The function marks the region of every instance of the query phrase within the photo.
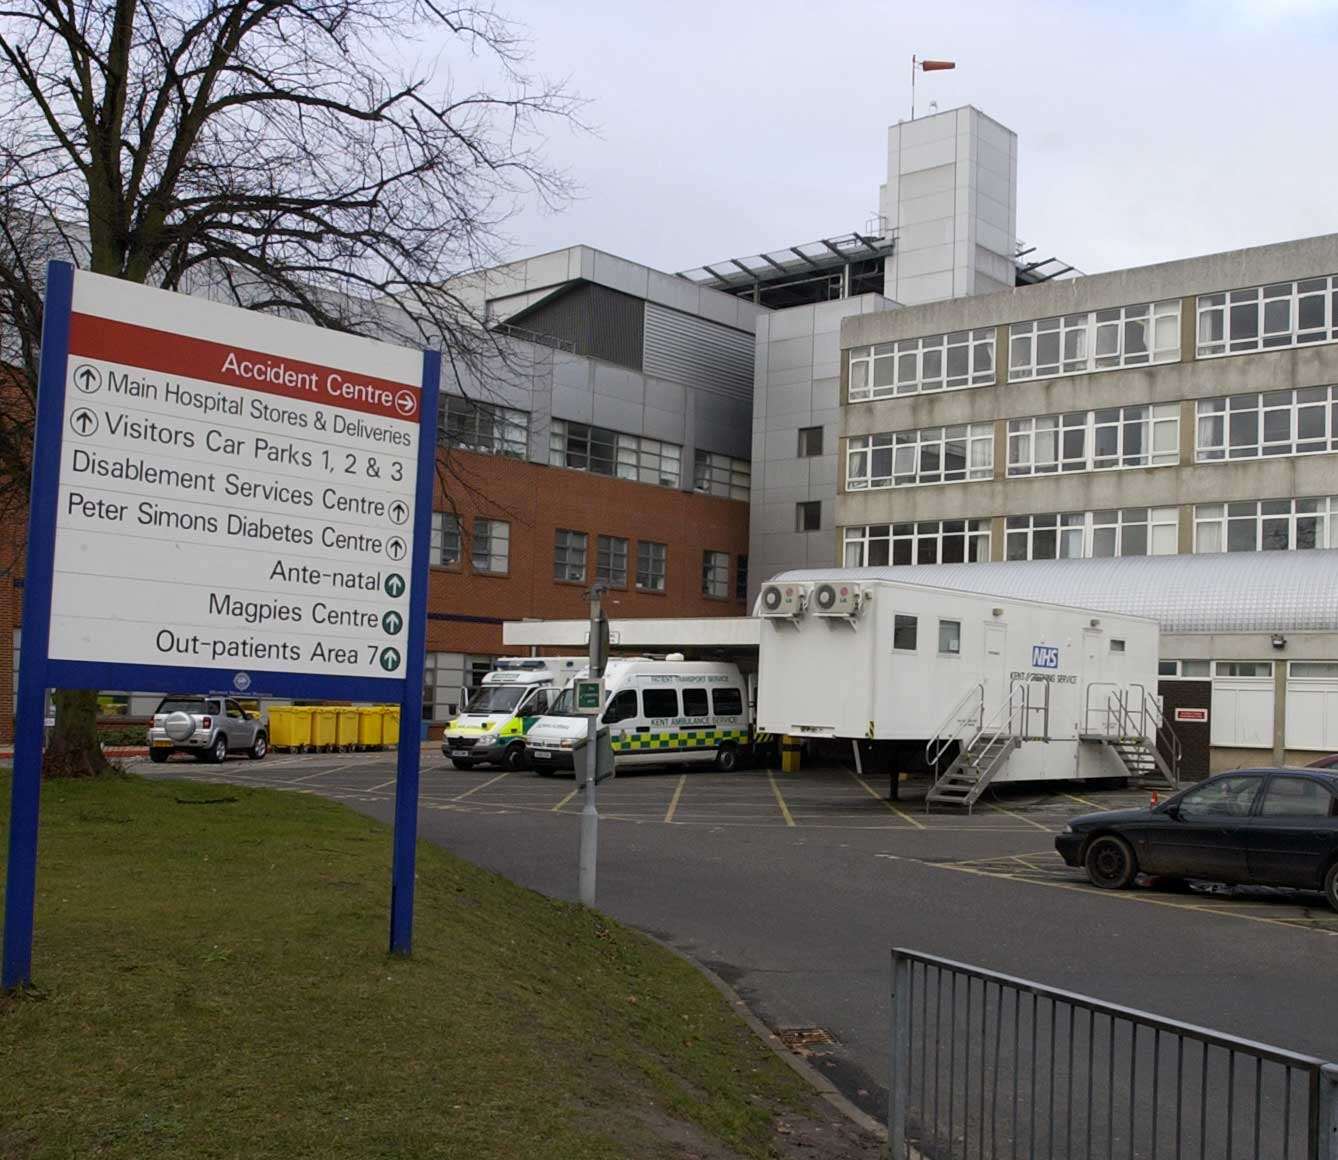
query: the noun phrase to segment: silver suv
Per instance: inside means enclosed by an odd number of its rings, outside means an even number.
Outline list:
[[[221,763],[230,752],[244,752],[253,759],[262,759],[268,751],[267,725],[259,715],[248,713],[234,699],[199,695],[168,695],[159,705],[148,730],[149,756],[154,763],[165,762],[173,752],[191,752],[200,760]]]

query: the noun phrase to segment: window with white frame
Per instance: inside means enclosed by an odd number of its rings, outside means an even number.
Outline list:
[[[961,651],[961,621],[940,619],[938,623],[938,652],[942,655],[959,656]]]
[[[453,513],[434,511],[431,518],[430,551],[430,559],[432,564],[440,566],[458,566],[461,560],[461,526],[459,517]]]
[[[667,544],[647,541],[638,541],[637,552],[636,587],[643,590],[661,592],[665,591],[667,572]]]
[[[471,558],[474,571],[482,573],[505,574],[509,566],[509,523],[497,520],[476,518],[474,522]]]
[[[852,526],[844,528],[844,564],[849,567],[971,562],[987,562],[990,557],[990,521],[986,519],[922,521],[910,523]]]
[[[1168,465],[1179,461],[1179,404],[1172,403],[1149,406],[1142,405],[1009,420],[1007,475],[1016,476]]]
[[[1273,667],[1272,662],[1249,661],[1214,661],[1214,677],[1225,678],[1246,678],[1271,679],[1273,675]]]
[[[681,479],[681,448],[674,444],[616,432],[595,426],[553,419],[550,432],[550,461],[552,465],[668,487],[678,487]]]
[[[1338,496],[1267,500],[1254,500],[1213,504],[1197,504],[1194,510],[1194,552],[1201,553],[1338,548],[1338,530],[1333,522],[1338,518]]]
[[[554,576],[556,580],[580,582],[585,581],[588,537],[586,533],[582,532],[558,528],[555,535]]]
[[[864,401],[897,395],[955,389],[995,383],[995,328],[986,327],[851,349],[849,356],[849,402]]]
[[[990,422],[852,437],[847,442],[847,490],[861,490],[992,478],[993,473],[993,426]]]
[[[629,541],[625,538],[600,534],[597,538],[596,579],[614,587],[624,588],[627,586]]]
[[[1211,661],[1205,660],[1159,660],[1158,665],[1158,676],[1185,679],[1211,679]]]
[[[1197,353],[1201,358],[1338,340],[1338,275],[1334,275],[1202,295],[1197,298]]]
[[[1038,560],[1175,554],[1178,549],[1178,509],[1172,508],[1138,508],[1039,514],[1007,517],[1005,531],[1005,557],[1009,560]]]
[[[526,412],[476,400],[444,395],[441,406],[442,441],[449,446],[485,453],[523,458],[527,456],[529,416]]]
[[[751,470],[749,461],[697,449],[694,460],[694,486],[695,490],[718,496],[747,501],[750,495],[750,482]]]
[[[1153,302],[1011,324],[1009,328],[1009,353],[1008,378],[1009,382],[1176,361],[1180,358],[1180,300]]]
[[[1320,386],[1197,400],[1196,460],[1200,462],[1309,454],[1338,450],[1338,386]]]
[[[702,577],[702,590],[705,595],[716,598],[727,598],[729,593],[729,553],[707,550],[703,552]]]

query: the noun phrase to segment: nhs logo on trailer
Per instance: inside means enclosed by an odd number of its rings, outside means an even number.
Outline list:
[[[1058,646],[1033,645],[1031,667],[1049,669],[1059,669],[1059,650]]]

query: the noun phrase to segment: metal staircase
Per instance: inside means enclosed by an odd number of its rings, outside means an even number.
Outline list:
[[[953,711],[926,748],[926,759],[934,768],[954,740],[960,744],[957,756],[926,793],[926,810],[932,805],[965,806],[969,811],[1024,739],[1030,716],[1038,710],[1044,712],[1048,726],[1048,685],[1043,706],[1030,706],[1030,686],[1016,682],[1010,687],[1009,695],[987,722],[983,721],[983,686],[974,686]],[[962,717],[962,709],[976,704],[980,706],[976,719],[980,722],[970,734],[963,736],[959,727],[971,718]],[[968,700],[978,689],[978,701]]]
[[[1081,741],[1105,746],[1115,754],[1131,779],[1137,786],[1179,789],[1179,769],[1182,753],[1180,740],[1166,720],[1159,703],[1142,686],[1116,687],[1108,693],[1104,706],[1092,706],[1093,691],[1106,686],[1089,685],[1087,696],[1086,730],[1078,736]]]

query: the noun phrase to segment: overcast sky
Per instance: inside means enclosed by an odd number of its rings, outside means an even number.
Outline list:
[[[1004,0],[929,0],[896,4],[859,0],[685,0],[655,4],[624,0],[499,0],[499,8],[529,27],[537,70],[565,77],[585,99],[595,135],[554,132],[547,152],[581,187],[580,198],[559,215],[528,209],[510,223],[514,257],[583,242],[668,271],[865,228],[885,174],[885,127],[908,115],[910,54],[954,59],[957,70],[920,76],[918,106],[972,104],[1019,134],[1019,239],[1092,272],[1338,230],[1338,0],[1197,0],[1187,3],[1021,3]]]

